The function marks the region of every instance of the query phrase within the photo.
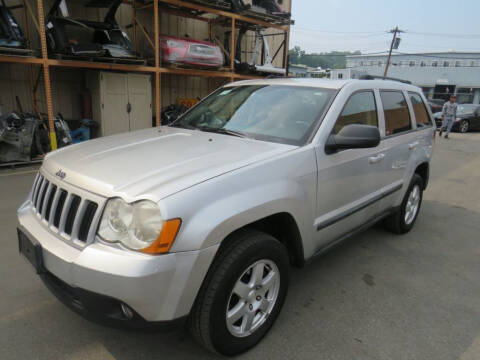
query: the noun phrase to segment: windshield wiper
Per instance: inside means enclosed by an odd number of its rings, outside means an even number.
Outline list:
[[[191,125],[179,123],[173,122],[172,123],[167,125],[167,126],[172,127],[184,128],[185,129],[194,130],[197,128]]]
[[[229,130],[222,128],[217,128],[201,126],[202,127],[197,127],[198,130],[202,131],[215,133],[229,135],[243,138],[247,138],[249,137],[240,132]]]

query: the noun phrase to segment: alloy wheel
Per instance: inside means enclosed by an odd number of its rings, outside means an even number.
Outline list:
[[[236,282],[231,293],[227,304],[226,315],[226,322],[227,328],[232,335],[236,337],[245,337],[250,335],[256,331],[266,320],[273,310],[275,306],[280,288],[280,273],[278,267],[270,260],[264,259],[256,262],[248,267]]]
[[[405,208],[405,216],[404,218],[406,225],[410,225],[412,223],[416,216],[419,208],[421,191],[419,185],[415,185],[412,189],[409,195]]]

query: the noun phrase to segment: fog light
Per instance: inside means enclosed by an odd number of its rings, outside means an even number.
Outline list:
[[[123,303],[121,303],[121,307],[122,311],[126,318],[131,319],[134,317],[134,314],[132,309],[127,305]]]

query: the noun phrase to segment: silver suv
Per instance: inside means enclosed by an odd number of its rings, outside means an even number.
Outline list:
[[[299,266],[355,233],[383,219],[387,228],[396,233],[406,233],[412,228],[419,212],[423,192],[427,186],[435,133],[432,118],[420,89],[400,82],[373,80],[334,81],[321,80],[279,79],[240,82],[227,85],[206,98],[170,126],[150,129],[98,139],[52,152],[45,159],[27,199],[18,211],[19,248],[56,296],[74,310],[91,319],[116,326],[143,327],[161,327],[186,321],[196,340],[208,348],[224,355],[238,354],[254,346],[268,331],[278,316],[287,294],[290,266]]]

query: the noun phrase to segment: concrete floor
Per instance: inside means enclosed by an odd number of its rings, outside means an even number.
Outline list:
[[[453,134],[450,140],[438,139],[432,169],[430,186],[425,195],[421,213],[413,230],[405,236],[396,236],[386,232],[378,226],[350,240],[302,270],[293,270],[291,286],[283,311],[273,329],[260,345],[240,359],[390,359],[479,360],[480,353],[480,133],[465,135]],[[162,334],[143,334],[110,329],[93,324],[81,318],[62,305],[46,290],[29,265],[18,255],[15,227],[15,211],[29,190],[34,174],[31,169],[0,170],[0,225],[2,250],[0,256],[0,359],[119,359],[210,359],[216,357],[196,345],[185,331]]]

